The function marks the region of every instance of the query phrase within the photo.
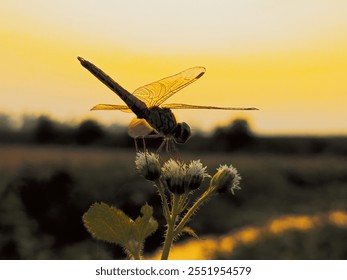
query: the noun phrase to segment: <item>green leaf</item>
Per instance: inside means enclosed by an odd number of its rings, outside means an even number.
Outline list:
[[[142,216],[137,217],[134,223],[134,236],[136,240],[140,243],[143,243],[145,239],[156,231],[158,227],[158,223],[157,222],[152,216],[153,212],[153,208],[147,204],[143,206],[142,206],[141,210]]]
[[[110,206],[104,203],[94,203],[83,216],[84,225],[94,238],[116,244],[121,245],[130,258],[140,259],[144,244],[146,238],[157,230],[158,224],[156,220],[152,217],[153,209],[148,204],[144,205],[141,209],[142,216],[137,217],[135,221],[130,218],[123,212],[115,207]]]
[[[125,214],[120,210],[114,207],[112,207],[104,203],[94,203],[89,209],[83,216],[83,221],[85,226],[90,233],[97,239],[103,240],[109,242],[118,244],[124,247],[128,247],[126,245],[128,241],[129,235],[131,235],[133,221]]]

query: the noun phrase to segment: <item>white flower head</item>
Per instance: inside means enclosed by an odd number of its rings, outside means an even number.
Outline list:
[[[154,181],[155,180],[159,178],[161,174],[161,170],[159,160],[159,154],[150,153],[146,152],[137,152],[135,162],[136,168],[140,174],[146,178],[148,180]]]
[[[231,165],[229,166],[225,165],[221,165],[219,166],[221,167],[217,168],[217,172],[213,177],[210,182],[210,186],[214,187],[217,191],[221,193],[226,192],[229,187],[233,195],[235,192],[235,190],[239,190],[241,189],[239,185],[240,183],[241,177],[238,172],[236,168]]]
[[[165,162],[162,168],[162,174],[165,181],[169,189],[172,193],[179,194],[183,194],[185,190],[184,185],[184,177],[186,172],[186,168],[187,168],[186,164],[172,159],[170,159],[166,162]]]
[[[193,190],[197,189],[201,184],[206,177],[210,177],[206,171],[206,165],[204,168],[200,160],[194,160],[190,162],[186,169],[185,182],[185,184],[189,190]]]
[[[188,165],[185,163],[175,160],[171,159],[164,163],[162,170],[162,174],[170,191],[177,194],[182,194],[187,191],[195,190],[200,186],[204,178],[211,177],[207,174],[206,169],[208,167],[203,167],[202,163],[198,160],[191,161]]]

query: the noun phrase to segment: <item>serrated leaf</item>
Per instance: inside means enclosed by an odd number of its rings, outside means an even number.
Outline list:
[[[158,223],[157,222],[152,216],[153,212],[153,208],[147,204],[143,206],[142,206],[141,210],[142,216],[138,216],[135,221],[134,224],[134,236],[136,240],[140,243],[143,243],[145,239],[156,231],[158,227]]]
[[[128,217],[124,212],[114,207],[112,207],[104,203],[94,203],[89,209],[83,216],[83,221],[85,226],[90,233],[97,239],[103,240],[109,242],[118,244],[126,248],[127,247],[128,239],[132,232],[133,220]]]
[[[197,235],[193,229],[187,226],[182,229],[182,233],[186,233],[193,237],[196,237],[194,238],[199,239],[198,235]]]
[[[152,216],[153,209],[148,205],[144,205],[141,209],[142,216],[137,217],[135,221],[130,218],[123,212],[115,207],[110,206],[104,203],[94,203],[83,216],[84,225],[94,238],[117,244],[123,247],[123,248],[130,258],[136,259],[140,259],[144,244],[145,238],[147,237],[156,231],[158,227],[158,223]]]

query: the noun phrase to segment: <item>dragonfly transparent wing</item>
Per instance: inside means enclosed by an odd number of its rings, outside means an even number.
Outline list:
[[[193,67],[171,76],[138,88],[132,94],[142,101],[149,107],[158,106],[178,91],[182,89],[195,81],[201,77],[205,73],[206,69],[203,67]]]
[[[225,107],[207,106],[194,105],[184,104],[165,104],[161,107],[172,109],[208,109],[227,110],[258,110],[257,108],[253,107]]]
[[[155,130],[143,119],[139,119],[135,117],[130,123],[128,127],[128,133],[131,137],[135,138],[141,136],[143,137],[147,136]]]
[[[90,109],[93,110],[119,110],[124,112],[131,113],[132,111],[128,106],[122,105],[104,104],[99,104]]]

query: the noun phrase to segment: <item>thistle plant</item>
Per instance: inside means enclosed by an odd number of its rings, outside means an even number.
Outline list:
[[[202,164],[199,160],[193,160],[188,163],[171,158],[162,164],[159,154],[150,153],[146,151],[136,153],[135,165],[138,173],[148,180],[153,182],[161,199],[162,209],[166,224],[165,238],[163,245],[161,259],[164,260],[168,259],[171,246],[181,235],[185,233],[197,238],[195,231],[187,225],[193,216],[203,204],[215,195],[225,193],[229,190],[233,194],[240,189],[239,185],[241,178],[236,169],[231,165],[220,165],[215,174],[211,177],[206,171],[207,167]],[[84,225],[94,238],[121,245],[130,259],[142,259],[145,239],[156,231],[158,227],[158,223],[153,217],[153,208],[147,204],[142,207],[141,212],[143,214],[134,220],[130,218],[121,210],[103,203],[95,203],[90,208],[83,216]],[[203,187],[204,180],[209,180],[208,184]],[[197,198],[193,199],[193,194]]]

